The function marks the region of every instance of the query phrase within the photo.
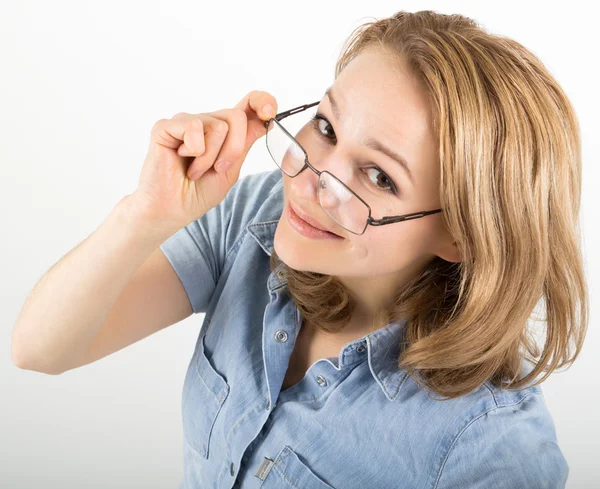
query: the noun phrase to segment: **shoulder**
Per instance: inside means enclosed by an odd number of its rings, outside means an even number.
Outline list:
[[[277,184],[282,184],[282,175],[280,169],[276,169],[255,173],[249,174],[239,178],[237,182],[233,185],[228,194],[232,196],[229,200],[233,202],[243,198],[248,203],[253,203],[262,204],[276,189]]]
[[[278,169],[275,170],[249,174],[240,178],[232,187],[221,204],[218,206],[221,213],[227,213],[236,221],[246,225],[260,218],[261,208],[269,206],[269,200],[280,200],[281,192],[276,191],[282,189],[283,183],[281,171]]]
[[[239,178],[229,191],[223,201],[190,226],[198,228],[199,233],[202,229],[207,235],[207,239],[217,246],[221,245],[220,253],[226,260],[236,255],[232,252],[238,248],[236,244],[240,243],[246,235],[247,230],[255,223],[260,223],[265,220],[278,218],[282,211],[282,177],[280,169],[249,174]]]
[[[487,382],[478,390],[481,396],[475,404],[477,408],[471,410],[446,442],[434,489],[443,489],[453,487],[467,487],[475,489],[528,488],[565,488],[568,472],[568,465],[558,445],[554,424],[540,386],[529,387],[518,391],[503,390]]]

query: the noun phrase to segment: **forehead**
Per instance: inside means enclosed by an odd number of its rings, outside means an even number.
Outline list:
[[[420,145],[432,139],[430,108],[426,93],[401,59],[393,58],[388,54],[371,49],[361,53],[349,62],[339,75],[331,87],[342,110],[344,125],[350,137],[359,139],[363,136],[372,135],[385,140],[391,147],[402,147],[406,153],[413,153],[415,148],[410,148],[413,144]]]

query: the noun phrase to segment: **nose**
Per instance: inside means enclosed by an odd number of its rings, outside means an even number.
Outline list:
[[[303,171],[309,170],[308,175],[298,175],[295,179],[299,188],[297,194],[302,193],[311,197],[306,200],[312,200],[319,203],[323,210],[330,214],[334,214],[338,206],[346,203],[352,198],[352,194],[344,183],[336,175],[340,173],[339,169],[344,170],[339,159],[335,160],[329,156],[323,159],[325,162],[336,161],[335,170],[331,171],[329,165],[322,167],[322,169],[316,168],[309,159],[309,163]]]
[[[326,171],[333,175],[339,180],[347,185],[352,181],[352,167],[340,154],[335,152],[335,150],[322,154],[318,154],[313,150],[308,156],[309,163],[316,171],[310,171],[313,173],[315,180],[315,185],[318,178],[318,172]]]

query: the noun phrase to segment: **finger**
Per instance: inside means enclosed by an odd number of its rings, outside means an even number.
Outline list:
[[[277,115],[277,101],[269,92],[255,90],[248,93],[235,107],[243,110],[246,114],[248,119],[247,142],[250,147],[260,137],[265,135],[267,131],[264,122]],[[273,110],[268,110],[269,104]]]
[[[193,175],[201,176],[213,166],[216,158],[223,144],[228,132],[228,127],[226,122],[215,118],[210,118],[215,120],[205,126],[204,138],[205,150],[200,156],[196,156],[186,171],[189,178]]]
[[[186,145],[182,143],[177,150],[177,154],[180,156],[185,157],[191,157],[198,156],[200,155],[195,155],[193,151],[186,146]]]
[[[223,173],[233,165],[237,165],[245,160],[246,152],[247,124],[247,118],[245,112],[240,109],[225,109],[211,113],[212,116],[224,120],[228,125],[228,130],[226,138],[217,157],[215,168],[219,173]],[[220,168],[222,162],[224,165]]]
[[[201,114],[195,114],[184,112],[180,112],[176,114],[170,119],[182,119],[187,120],[195,118]]]
[[[178,155],[184,157],[193,157],[198,156],[202,154],[189,148],[183,142],[177,149]],[[177,119],[186,120],[190,120],[200,118],[201,114],[196,114],[184,112],[180,112],[176,114],[170,119],[179,120]]]
[[[162,119],[156,122],[152,128],[151,137],[152,142],[173,149],[177,149],[183,143],[187,143],[188,148],[192,150],[196,155],[200,155],[205,151],[203,134],[206,129],[204,123],[211,124],[210,118],[203,115],[198,115],[196,119],[187,120],[183,118],[171,119]],[[190,121],[194,121],[193,125]]]
[[[253,91],[248,94],[247,103],[249,107],[258,117],[264,121],[268,120],[276,115],[277,111],[277,103],[275,98],[267,92],[263,91]]]

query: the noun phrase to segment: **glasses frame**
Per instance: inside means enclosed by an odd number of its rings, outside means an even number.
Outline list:
[[[279,122],[289,116],[306,110],[320,103],[319,101],[308,104],[302,105],[280,113],[275,116],[264,123],[267,131],[271,122],[272,121],[278,125],[298,146],[304,154],[305,160],[304,166],[300,169],[296,175],[291,176],[286,173],[277,164],[281,171],[292,178],[294,178],[304,171],[308,166],[319,178],[319,183],[321,180],[321,174],[326,173],[335,179],[362,202],[368,209],[368,216],[366,220],[365,225],[361,233],[356,233],[349,230],[332,218],[339,226],[356,235],[363,235],[369,225],[374,226],[381,226],[398,222],[402,222],[413,219],[417,219],[432,214],[443,212],[443,209],[417,212],[396,216],[385,216],[379,219],[373,218],[371,214],[372,210],[368,203],[357,194],[343,182],[329,171],[321,171],[313,167],[309,161],[307,152],[294,136],[287,131]],[[270,155],[271,154],[267,144],[268,136],[264,139]],[[330,218],[329,214],[325,211]]]

